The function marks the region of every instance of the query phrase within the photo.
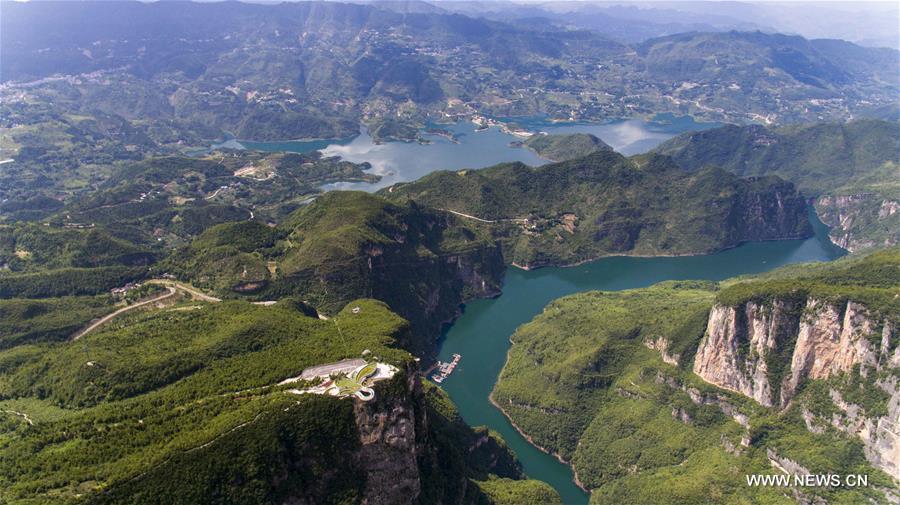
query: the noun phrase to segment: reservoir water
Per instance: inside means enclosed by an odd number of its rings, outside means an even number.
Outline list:
[[[456,404],[464,420],[472,426],[486,425],[500,434],[517,455],[528,477],[547,482],[559,492],[565,505],[584,505],[589,497],[574,484],[571,468],[531,445],[489,401],[489,395],[505,361],[510,337],[518,326],[529,321],[555,298],[586,290],[618,290],[643,287],[666,280],[683,279],[719,280],[737,275],[763,272],[790,263],[833,260],[845,252],[828,241],[826,227],[811,213],[816,235],[808,240],[750,243],[713,255],[672,258],[639,258],[613,257],[570,268],[549,268],[527,271],[511,268],[506,272],[502,296],[488,300],[476,300],[467,304],[462,315],[443,335],[439,359],[449,362],[453,353],[461,353],[462,359],[456,370],[442,385]],[[457,142],[438,135],[426,135],[431,144],[392,142],[376,145],[365,130],[355,138],[332,141],[255,143],[242,142],[245,147],[266,151],[305,152],[319,148],[326,156],[339,156],[350,161],[372,163],[372,172],[383,176],[379,184],[343,183],[329,185],[324,189],[356,189],[371,191],[399,182],[413,180],[435,170],[448,169],[479,168],[502,162],[519,161],[536,166],[547,162],[527,149],[511,147],[510,142],[519,139],[494,127],[477,132],[471,122],[442,126],[453,133]],[[653,121],[619,120],[606,123],[550,123],[540,118],[513,120],[529,130],[551,133],[592,133],[625,155],[641,153],[682,132],[715,127],[713,123],[698,123],[689,118],[658,116]]]
[[[239,142],[245,147],[255,150],[301,152],[320,150],[327,156],[337,156],[356,163],[369,162],[372,166],[371,172],[383,176],[379,183],[338,183],[327,185],[322,189],[348,189],[372,191],[400,182],[415,180],[435,170],[452,170],[480,168],[504,162],[519,161],[534,166],[548,162],[528,149],[510,146],[511,142],[523,139],[502,132],[498,126],[477,132],[473,123],[461,122],[455,124],[439,126],[453,133],[456,142],[440,135],[422,135],[431,143],[425,144],[397,142],[376,144],[365,129],[355,138],[329,141]],[[682,132],[715,127],[717,123],[697,123],[692,118],[662,115],[652,120],[624,119],[601,123],[551,123],[538,118],[514,120],[530,130],[551,133],[592,133],[626,156],[641,153]]]
[[[743,274],[759,273],[790,263],[832,260],[844,254],[843,250],[831,244],[827,237],[827,229],[811,212],[816,235],[810,239],[751,243],[712,255],[670,258],[644,258],[610,257],[572,268],[546,268],[530,271],[511,268],[506,271],[502,295],[494,299],[476,300],[466,304],[463,314],[445,333],[439,354],[439,360],[450,361],[453,353],[461,354],[462,358],[454,373],[441,384],[458,407],[463,419],[472,426],[486,425],[500,434],[517,455],[528,477],[547,482],[559,492],[565,505],[579,505],[588,503],[588,495],[575,486],[571,468],[537,449],[521,436],[499,410],[490,403],[489,395],[504,364],[510,344],[509,339],[518,326],[531,320],[553,299],[584,290],[619,290],[643,287],[666,280],[689,279],[719,280]]]

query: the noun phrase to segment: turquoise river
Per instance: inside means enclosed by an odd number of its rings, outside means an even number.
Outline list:
[[[443,339],[438,359],[449,361],[453,353],[461,354],[462,358],[456,370],[442,385],[456,404],[465,421],[474,426],[485,425],[500,433],[521,461],[525,472],[529,477],[547,482],[559,492],[566,505],[586,504],[589,496],[575,485],[571,468],[530,444],[488,399],[504,362],[510,345],[509,338],[518,326],[531,320],[552,300],[572,293],[589,290],[621,290],[648,286],[665,280],[692,279],[719,280],[743,274],[759,273],[790,263],[833,260],[845,253],[827,239],[827,228],[811,214],[817,234],[810,239],[751,243],[715,254],[701,256],[645,258],[611,257],[570,268],[546,268],[530,271],[511,268],[506,273],[502,295],[494,299],[476,300],[466,304],[462,315],[448,330]]]
[[[703,279],[718,280],[742,274],[757,273],[795,262],[832,260],[844,253],[828,241],[826,228],[812,214],[817,234],[808,240],[749,243],[733,249],[707,256],[644,258],[611,257],[572,268],[545,268],[530,272],[511,268],[506,273],[502,295],[494,299],[473,301],[467,304],[462,315],[447,331],[442,340],[439,359],[449,361],[453,352],[462,354],[460,366],[442,385],[459,408],[464,419],[472,426],[485,425],[500,433],[517,455],[529,477],[547,482],[558,491],[567,505],[587,504],[589,496],[575,485],[571,468],[530,444],[490,402],[489,396],[506,358],[510,337],[518,326],[529,321],[555,298],[584,290],[618,290],[642,287],[670,279]],[[479,168],[501,162],[518,161],[533,165],[546,163],[530,150],[510,146],[516,138],[494,127],[477,133],[470,122],[444,126],[455,135],[455,141],[436,135],[426,136],[430,144],[391,142],[377,145],[365,131],[353,138],[326,141],[253,143],[230,141],[229,147],[243,147],[266,151],[305,151],[320,150],[327,156],[338,156],[354,162],[370,162],[372,172],[383,176],[379,184],[341,183],[329,185],[323,189],[357,189],[371,191],[399,182],[413,180],[439,169]],[[530,130],[551,133],[593,133],[627,156],[643,152],[682,132],[715,127],[713,123],[697,123],[690,118],[661,115],[649,121],[626,119],[600,123],[549,123],[539,118],[515,121]]]

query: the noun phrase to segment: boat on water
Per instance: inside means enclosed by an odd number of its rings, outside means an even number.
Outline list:
[[[433,381],[440,384],[448,377],[452,374],[461,359],[461,355],[454,352],[452,361],[448,362],[441,362],[439,360],[436,367],[437,371],[430,377]]]

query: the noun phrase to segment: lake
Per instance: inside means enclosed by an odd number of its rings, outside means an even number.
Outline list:
[[[477,132],[473,123],[461,122],[449,125],[436,125],[454,133],[456,142],[439,135],[422,135],[431,143],[427,144],[396,142],[376,144],[365,129],[355,138],[329,141],[240,142],[244,147],[269,152],[306,152],[319,149],[327,156],[337,156],[356,163],[369,162],[372,166],[371,172],[383,176],[379,183],[336,183],[327,185],[322,189],[347,189],[372,191],[398,183],[417,179],[436,170],[453,170],[481,168],[503,162],[518,161],[534,166],[548,162],[526,148],[510,147],[510,142],[523,139],[502,132],[498,126]],[[514,119],[517,123],[534,131],[542,131],[553,134],[578,133],[592,133],[625,155],[642,153],[683,132],[716,127],[717,123],[697,123],[692,118],[661,115],[652,120],[624,119],[601,123],[551,123],[540,118]]]
[[[589,497],[574,484],[572,470],[552,456],[545,454],[527,442],[489,401],[488,397],[505,362],[510,343],[509,338],[518,326],[532,320],[551,300],[573,293],[589,290],[619,290],[644,287],[666,280],[700,279],[719,280],[743,274],[760,273],[789,263],[832,260],[844,254],[843,250],[831,244],[827,237],[827,228],[811,213],[816,235],[810,239],[751,243],[712,255],[685,257],[638,258],[612,257],[569,268],[546,268],[530,271],[511,268],[507,271],[501,296],[494,299],[472,301],[466,305],[462,315],[445,333],[439,353],[439,360],[450,361],[454,352],[462,355],[459,366],[441,385],[456,404],[464,420],[472,426],[485,425],[498,432],[517,455],[529,477],[547,482],[559,492],[565,504],[586,504]]]

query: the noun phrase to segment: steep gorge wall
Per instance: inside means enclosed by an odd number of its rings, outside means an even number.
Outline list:
[[[832,387],[831,394],[837,413],[828,422],[844,432],[857,436],[863,441],[868,461],[900,480],[900,427],[896,424],[900,411],[900,390],[895,379],[875,378],[880,371],[900,369],[900,351],[894,323],[876,317],[865,305],[851,301],[838,303],[813,298],[803,299],[776,298],[768,302],[747,301],[737,306],[715,305],[709,315],[706,332],[696,353],[692,371],[709,383],[747,396],[766,407],[787,408],[807,381],[827,379],[836,375],[857,370],[889,397],[888,414],[874,417],[859,406],[846,403]],[[808,420],[807,425],[813,430],[813,423]]]
[[[432,258],[417,258],[412,262],[394,262],[382,256],[369,258],[365,275],[371,288],[366,295],[384,301],[397,313],[411,322],[416,339],[408,345],[401,343],[418,356],[430,356],[434,352],[442,324],[456,318],[460,304],[472,299],[499,295],[505,267],[499,245],[484,245],[467,252]]]
[[[888,247],[900,243],[900,199],[883,197],[868,193],[850,195],[822,196],[816,200],[815,207],[819,218],[830,227],[829,238],[837,245],[852,252],[875,247]]]
[[[272,299],[291,294],[299,294],[327,316],[338,311],[351,301],[362,298],[373,298],[384,302],[395,312],[411,323],[412,332],[397,341],[399,345],[418,356],[428,357],[433,355],[442,324],[456,318],[461,304],[474,298],[490,297],[499,294],[505,266],[499,245],[486,243],[471,246],[468,250],[440,255],[419,255],[403,244],[367,244],[353,261],[297,271],[278,279],[264,296]]]
[[[413,502],[419,498],[422,486],[417,458],[417,454],[423,451],[424,438],[420,433],[428,428],[420,389],[416,383],[415,374],[398,378],[389,394],[384,387],[372,402],[366,402],[352,399],[354,416],[360,444],[354,456],[366,475],[364,493],[368,503],[375,505]]]
[[[735,245],[748,241],[771,240],[793,238],[805,238],[812,235],[812,229],[807,217],[807,207],[804,199],[791,183],[773,177],[753,177],[748,179],[751,190],[738,193],[729,223],[732,227],[730,240],[726,245]]]

